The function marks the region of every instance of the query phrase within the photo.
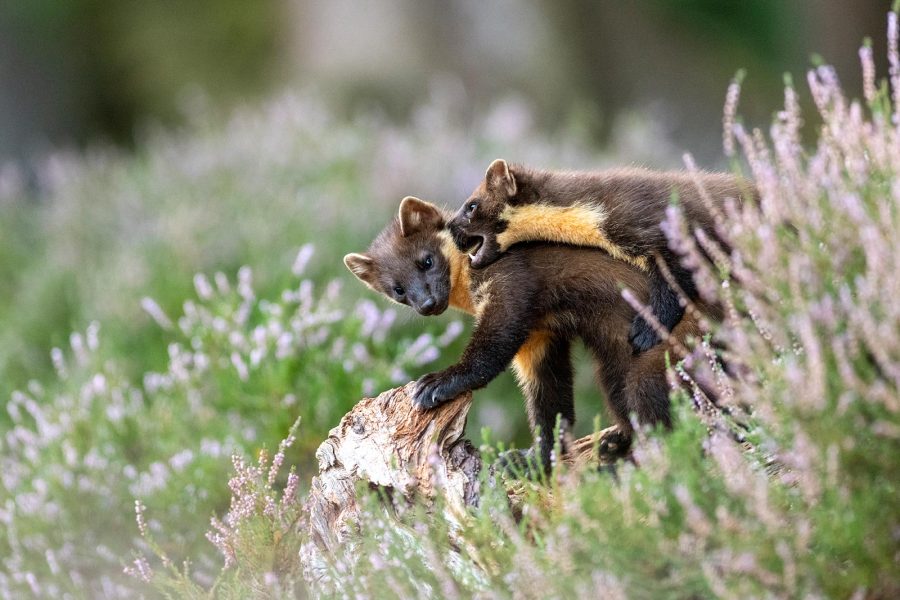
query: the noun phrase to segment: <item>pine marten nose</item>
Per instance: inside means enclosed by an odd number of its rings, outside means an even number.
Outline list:
[[[435,307],[436,303],[435,299],[433,297],[429,297],[421,303],[420,308],[420,312],[429,312]]]

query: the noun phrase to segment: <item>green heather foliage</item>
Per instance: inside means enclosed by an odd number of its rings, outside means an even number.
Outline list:
[[[334,558],[331,586],[309,590],[299,566],[302,482],[308,480],[310,452],[355,399],[402,381],[458,353],[460,325],[442,320],[396,325],[395,312],[328,281],[342,252],[361,248],[406,192],[456,203],[498,147],[528,147],[523,163],[579,166],[604,162],[581,148],[547,140],[529,129],[521,111],[507,104],[469,129],[446,117],[454,103],[438,97],[406,128],[394,128],[368,114],[351,123],[335,122],[316,101],[291,95],[260,111],[241,111],[222,129],[200,122],[180,137],[152,139],[136,158],[96,157],[53,161],[43,173],[50,191],[34,214],[17,202],[15,174],[0,176],[4,238],[14,242],[0,254],[3,290],[23,289],[2,309],[4,349],[2,374],[28,367],[37,376],[11,393],[0,441],[0,595],[117,597],[158,592],[175,597],[290,597],[320,594],[344,597],[780,597],[897,597],[900,593],[900,245],[900,67],[896,13],[889,13],[889,79],[878,82],[870,48],[861,49],[865,100],[850,101],[827,65],[811,70],[806,80],[818,114],[805,117],[817,133],[813,146],[802,145],[798,93],[791,85],[768,133],[746,129],[735,121],[740,83],[731,84],[725,107],[725,153],[758,184],[760,204],[729,208],[718,220],[719,234],[735,248],[727,255],[706,238],[691,239],[674,205],[664,224],[672,245],[694,266],[700,294],[726,306],[726,321],[709,327],[733,375],[725,376],[706,343],[672,367],[671,376],[714,386],[724,406],[743,421],[743,443],[733,441],[731,419],[706,411],[702,392],[676,395],[678,426],[673,433],[641,432],[634,465],[621,465],[616,474],[556,470],[544,486],[519,484],[525,507],[514,516],[503,490],[485,490],[481,505],[456,524],[416,506],[386,508],[373,493],[359,542]],[[50,370],[29,353],[55,343]],[[312,257],[296,240],[314,240],[321,253]],[[79,333],[60,341],[53,336],[74,323]]]

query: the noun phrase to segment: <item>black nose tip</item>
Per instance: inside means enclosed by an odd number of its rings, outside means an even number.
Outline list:
[[[420,306],[420,312],[428,313],[435,307],[436,301],[432,298],[427,298]]]

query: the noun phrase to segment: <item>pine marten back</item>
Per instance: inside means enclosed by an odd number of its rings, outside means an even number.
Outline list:
[[[691,229],[700,228],[716,240],[715,215],[722,212],[725,200],[755,194],[751,184],[730,174],[702,173],[697,175],[704,191],[698,190],[694,175],[683,172],[658,172],[637,168],[589,172],[543,171],[495,160],[490,166],[483,181],[450,221],[449,226],[460,249],[470,251],[470,265],[476,269],[485,268],[516,244],[531,241],[543,241],[601,248],[611,256],[645,271],[650,279],[649,304],[654,316],[669,331],[683,318],[684,308],[655,261],[660,257],[685,295],[694,300],[697,294],[691,274],[670,249],[660,224],[673,197],[680,203]],[[645,351],[660,341],[657,332],[643,319],[636,315],[628,336],[636,352]]]

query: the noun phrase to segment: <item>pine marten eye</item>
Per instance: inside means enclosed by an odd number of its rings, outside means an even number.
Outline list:
[[[403,296],[405,294],[405,290],[403,286],[402,286],[398,284],[393,287],[393,291],[399,296]]]
[[[467,204],[466,208],[466,212],[467,216],[471,217],[474,213],[477,208],[478,204],[478,202],[476,201],[472,201]]]
[[[428,254],[421,262],[421,268],[426,271],[432,268],[433,266],[433,261],[432,257]]]

